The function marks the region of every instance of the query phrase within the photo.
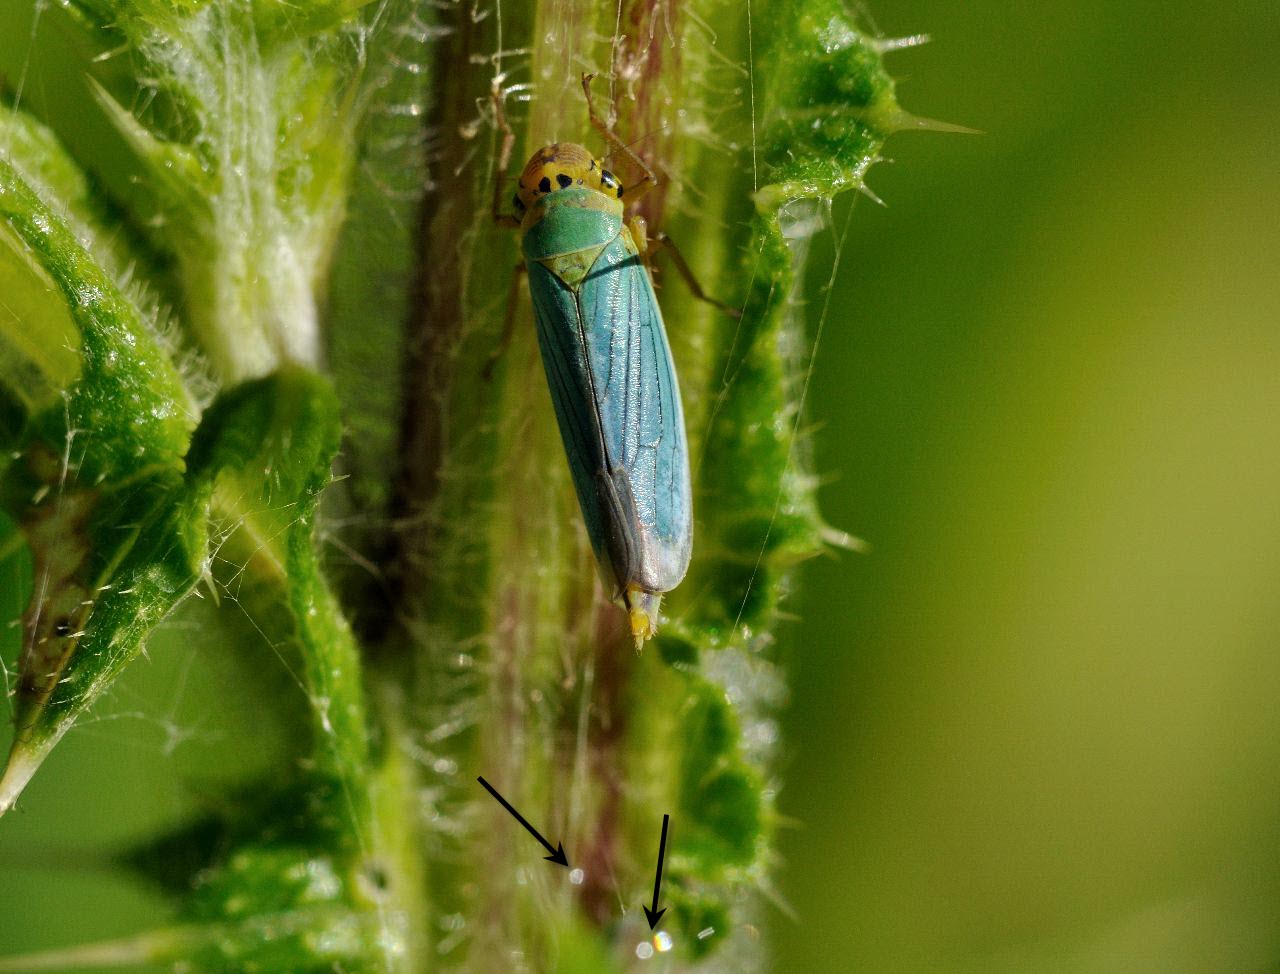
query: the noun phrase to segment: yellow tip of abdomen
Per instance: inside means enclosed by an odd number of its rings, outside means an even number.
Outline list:
[[[637,652],[641,651],[645,642],[656,635],[662,594],[646,591],[633,584],[629,584],[625,590],[623,599],[628,612],[631,630],[636,643]]]

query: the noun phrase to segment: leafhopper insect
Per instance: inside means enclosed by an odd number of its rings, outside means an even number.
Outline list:
[[[664,324],[646,262],[650,246],[643,219],[626,217],[626,208],[656,184],[656,176],[596,114],[591,98],[589,74],[582,78],[591,122],[611,146],[628,156],[644,173],[643,179],[627,187],[582,144],[560,142],[535,151],[518,179],[510,214],[501,211],[514,135],[502,114],[500,97],[494,100],[504,135],[493,204],[495,221],[519,230],[542,361],[583,518],[606,586],[627,611],[638,647],[655,634],[662,595],[674,589],[686,575],[692,551],[693,518],[689,460],[679,387]],[[662,234],[654,242],[670,248],[677,266],[699,298],[710,301],[693,280],[685,261]],[[732,315],[738,312],[712,301]]]

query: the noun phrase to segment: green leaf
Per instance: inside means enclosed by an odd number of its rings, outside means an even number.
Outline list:
[[[4,471],[0,502],[21,528],[34,559],[36,584],[24,621],[24,643],[15,702],[16,733],[0,788],[0,810],[9,808],[46,754],[138,651],[146,635],[192,587],[203,569],[205,543],[203,514],[185,486],[183,456],[192,422],[180,379],[133,306],[55,212],[45,205],[11,165],[0,159],[0,275],[17,282],[21,302],[16,316],[0,318],[1,387],[7,391],[9,447],[17,457]]]
[[[392,897],[393,876],[374,850],[350,847],[332,810],[344,801],[340,792],[307,776],[285,781],[264,781],[222,801],[220,811],[128,853],[125,864],[168,890],[181,905],[183,937],[167,937],[164,930],[149,935],[165,949],[153,947],[148,959],[181,962],[199,971],[265,970],[296,971],[379,971],[399,970],[412,918],[397,909]]]
[[[356,156],[355,135],[368,101],[366,51],[395,20],[384,7],[357,0],[301,4],[262,0],[235,3],[80,0],[74,5],[87,37],[113,38],[155,95],[139,100],[126,84],[88,82],[95,106],[115,127],[130,154],[127,172],[107,171],[103,181],[130,210],[155,247],[173,261],[186,323],[219,380],[233,382],[266,374],[288,362],[318,367],[322,357],[319,306]]]
[[[737,720],[719,688],[706,682],[696,686],[678,720],[686,742],[680,776],[679,805],[683,827],[673,844],[673,854],[690,858],[686,867],[699,876],[712,876],[724,865],[749,865],[754,861],[762,831],[762,804],[759,783],[738,752],[740,732]]]
[[[345,822],[347,841],[354,844],[366,838],[369,825],[367,789],[368,736],[358,649],[350,629],[321,572],[314,541],[314,519],[320,495],[331,479],[330,467],[342,436],[336,398],[327,379],[301,368],[287,368],[271,376],[241,384],[223,393],[206,412],[194,437],[188,459],[190,483],[243,533],[258,575],[275,580],[288,607],[293,639],[305,664],[303,674],[314,724],[316,777],[331,777],[347,797],[333,812]]]

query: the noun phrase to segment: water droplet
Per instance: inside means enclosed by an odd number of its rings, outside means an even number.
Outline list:
[[[580,886],[584,882],[585,874],[583,869],[579,868],[573,868],[570,873],[569,878],[571,885]]]
[[[670,934],[664,931],[659,931],[653,938],[654,945],[659,953],[664,953],[670,951],[674,945],[674,941]]]
[[[648,941],[637,944],[635,951],[637,958],[644,960],[650,959],[654,953],[654,948]]]

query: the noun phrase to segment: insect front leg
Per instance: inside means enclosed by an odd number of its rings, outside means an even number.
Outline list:
[[[521,222],[516,216],[502,211],[503,197],[516,136],[505,115],[503,93],[499,82],[495,79],[491,89],[491,95],[496,125],[503,136],[495,178],[492,206],[492,216],[496,225],[511,228],[518,228]]]
[[[647,268],[651,268],[651,253],[649,245],[647,222],[643,216],[637,214],[627,219],[627,225],[640,258]]]
[[[601,134],[608,144],[627,157],[644,173],[643,178],[634,185],[624,187],[620,198],[624,204],[629,204],[639,199],[657,184],[657,177],[651,167],[622,140],[608,123],[596,112],[590,86],[595,75],[585,72],[582,76],[582,85],[586,97],[590,123]]]
[[[484,381],[490,381],[496,364],[509,347],[513,337],[517,304],[522,276],[528,270],[522,262],[514,267],[505,310],[503,328],[497,345],[491,352],[482,368],[481,374]]]

